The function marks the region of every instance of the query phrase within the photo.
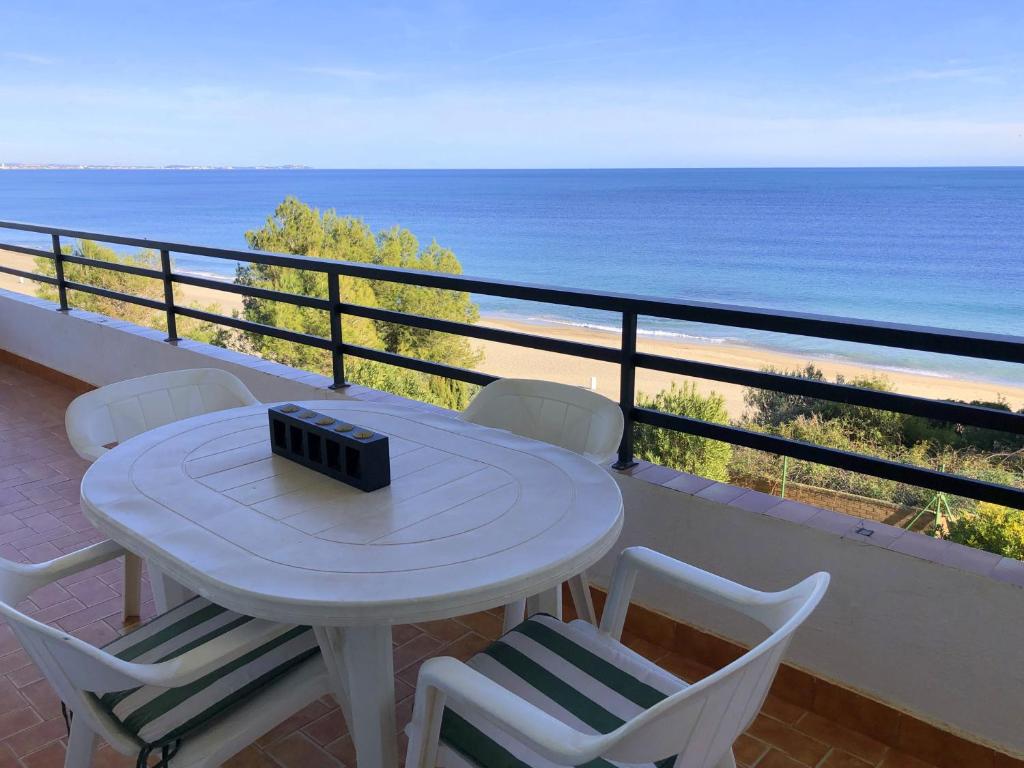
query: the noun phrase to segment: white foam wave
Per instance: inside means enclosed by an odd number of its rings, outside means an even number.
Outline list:
[[[229,283],[233,282],[234,277],[207,271],[186,269],[176,269],[175,271],[180,274],[203,278],[216,280],[222,282]]]
[[[720,337],[710,337],[688,334],[680,332],[657,329],[646,329],[640,328],[636,333],[641,336],[673,338],[712,344],[722,344],[730,339]],[[592,323],[555,319],[547,317],[527,317],[528,322],[534,322],[615,333],[621,333],[621,327]]]

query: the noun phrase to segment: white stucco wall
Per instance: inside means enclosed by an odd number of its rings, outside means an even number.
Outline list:
[[[773,590],[789,586],[819,569],[832,573],[832,584],[824,601],[793,641],[787,659],[790,663],[957,733],[1018,753],[1024,752],[1024,588],[817,529],[692,496],[619,474],[627,516],[619,546],[644,545],[756,588]],[[639,580],[636,593],[637,602],[714,633],[749,644],[760,636],[750,624],[709,603]],[[607,584],[614,558],[609,555],[592,572],[593,582]]]
[[[819,676],[857,690],[951,730],[1017,753],[1024,751],[1024,590],[1019,586],[802,525],[696,497],[616,473],[626,503],[626,523],[620,546],[642,544],[755,587],[769,589],[785,587],[819,569],[833,573],[829,595],[792,644],[789,661]],[[82,312],[58,313],[48,302],[0,291],[0,348],[96,385],[154,372],[189,367],[222,367],[238,376],[264,401],[345,396],[326,389],[328,379],[193,342],[166,344],[162,334]],[[670,594],[640,580],[637,601],[696,626],[746,643],[756,639],[751,628],[716,608],[691,597]],[[594,570],[594,582],[605,585],[613,562],[610,556]],[[388,396],[355,387],[346,394],[375,398]]]

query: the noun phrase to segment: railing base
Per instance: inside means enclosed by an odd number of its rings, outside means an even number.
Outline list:
[[[347,389],[350,385],[350,383],[346,382],[339,384],[332,384],[328,386],[328,389],[335,390]]]
[[[631,460],[627,462],[617,462],[611,465],[612,468],[619,471],[623,471],[634,467],[638,465],[638,462],[634,460]]]

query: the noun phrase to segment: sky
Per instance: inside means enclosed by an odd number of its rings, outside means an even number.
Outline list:
[[[323,168],[509,168],[1024,165],[1024,3],[1019,0],[708,0],[652,1],[377,2],[240,0],[96,2],[5,0],[0,5],[0,161],[100,164],[307,165]]]

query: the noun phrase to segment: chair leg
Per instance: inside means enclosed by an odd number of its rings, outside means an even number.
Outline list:
[[[80,717],[72,723],[65,758],[65,768],[89,768],[91,764],[95,745],[96,735]]]
[[[588,579],[585,572],[571,578],[568,583],[570,591],[578,618],[583,619],[596,627],[597,621]]]
[[[141,605],[141,590],[142,560],[136,555],[127,552],[124,558],[124,593],[123,618],[124,624],[139,620]]]
[[[732,749],[729,749],[717,764],[715,768],[737,768]]]
[[[524,620],[526,609],[526,599],[521,599],[508,604],[505,606],[503,626],[503,633],[507,633],[517,626]]]

